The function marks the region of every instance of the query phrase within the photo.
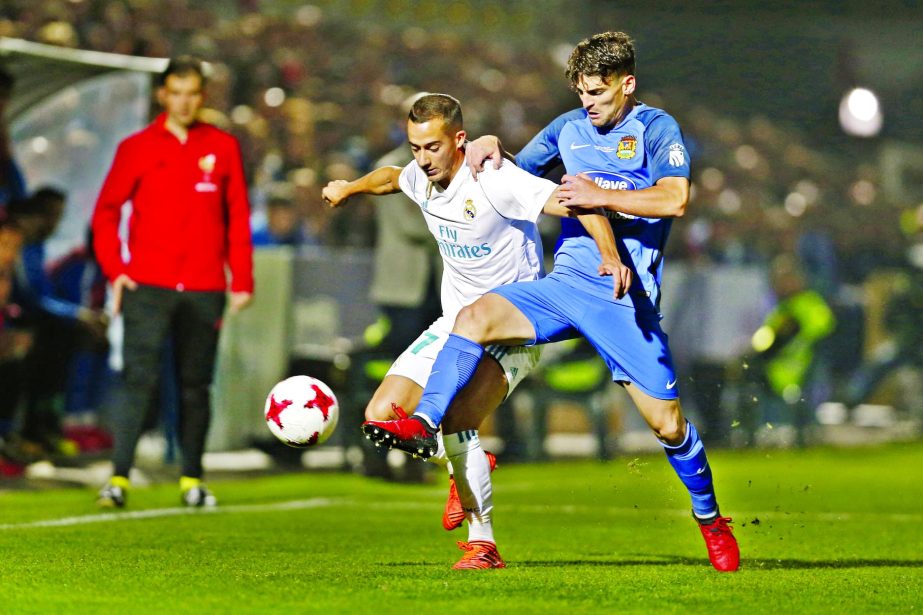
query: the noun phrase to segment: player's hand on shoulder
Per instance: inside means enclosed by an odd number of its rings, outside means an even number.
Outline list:
[[[619,259],[605,259],[599,264],[598,271],[600,276],[613,276],[613,296],[619,299],[625,296],[630,288],[632,281],[632,271]]]
[[[607,205],[602,190],[587,174],[581,173],[577,175],[563,175],[561,184],[556,193],[562,205],[569,208],[580,209],[593,209]]]
[[[322,189],[322,199],[331,207],[336,207],[342,204],[349,196],[347,189],[348,181],[344,180],[332,180]]]
[[[485,135],[467,143],[466,146],[466,161],[473,178],[477,180],[477,174],[483,171],[485,162],[489,160],[492,162],[495,169],[499,169],[503,161],[503,149],[499,138],[493,135]]]

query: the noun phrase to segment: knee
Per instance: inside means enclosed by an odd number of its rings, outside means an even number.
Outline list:
[[[651,426],[655,435],[660,441],[672,446],[677,446],[683,443],[686,433],[685,419],[681,415],[677,416],[672,414],[665,417]]]
[[[463,308],[457,315],[453,331],[455,333],[477,342],[483,341],[489,317],[487,311],[480,306],[478,301]]]

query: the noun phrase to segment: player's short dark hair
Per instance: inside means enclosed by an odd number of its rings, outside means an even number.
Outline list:
[[[52,186],[42,186],[34,191],[29,200],[33,202],[36,209],[44,214],[50,213],[51,208],[58,204],[66,202],[66,193],[62,190]]]
[[[15,222],[23,218],[40,216],[44,218],[56,213],[55,208],[66,200],[66,192],[50,186],[43,186],[24,199],[15,199],[8,204],[6,209],[9,217]]]
[[[172,75],[183,77],[191,75],[197,75],[200,79],[203,86],[207,83],[203,61],[196,57],[189,55],[182,55],[171,59],[166,68],[158,77],[158,85],[163,86],[166,82],[167,78]]]
[[[441,118],[447,126],[457,131],[463,129],[463,119],[461,105],[457,99],[447,94],[428,94],[415,101],[410,110],[408,118],[411,122],[418,124],[427,122],[435,118]]]
[[[635,71],[635,56],[633,40],[623,32],[608,31],[594,35],[582,41],[575,47],[568,60],[565,74],[573,88],[577,84],[581,76],[599,76],[608,84],[613,76],[633,75]]]

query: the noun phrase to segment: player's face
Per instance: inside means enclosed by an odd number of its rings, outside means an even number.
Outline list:
[[[635,89],[635,79],[633,75],[613,76],[610,83],[606,83],[603,77],[597,75],[593,76],[581,75],[576,85],[576,89],[582,105],[587,112],[591,123],[597,127],[611,126],[621,119]]]
[[[408,120],[407,128],[408,140],[415,159],[420,168],[425,172],[430,181],[446,187],[464,161],[462,146],[465,140],[465,131],[452,131],[451,127],[447,126],[442,118],[435,118],[429,121],[419,124]]]
[[[167,77],[165,83],[158,89],[158,100],[168,116],[168,121],[182,127],[189,127],[196,119],[204,101],[203,86],[201,78],[195,73],[184,75],[171,75]]]

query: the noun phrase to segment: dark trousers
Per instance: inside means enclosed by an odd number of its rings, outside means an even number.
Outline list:
[[[211,416],[210,386],[213,378],[221,321],[226,299],[224,292],[184,292],[149,286],[140,286],[136,291],[125,291],[122,303],[124,326],[123,354],[125,395],[123,404],[113,412],[112,422],[115,439],[114,474],[127,477],[134,460],[136,445],[143,431],[145,415],[156,392],[161,371],[161,354],[167,337],[172,334],[176,369],[180,395],[178,433],[182,462],[182,475],[197,478],[203,474],[201,461]]]
[[[63,397],[65,392],[69,365],[77,346],[81,331],[76,322],[39,312],[33,315],[30,321],[33,332],[33,346],[24,361],[22,392],[25,402],[21,431],[24,438],[37,442],[47,443],[60,434],[60,413],[63,408]]]

